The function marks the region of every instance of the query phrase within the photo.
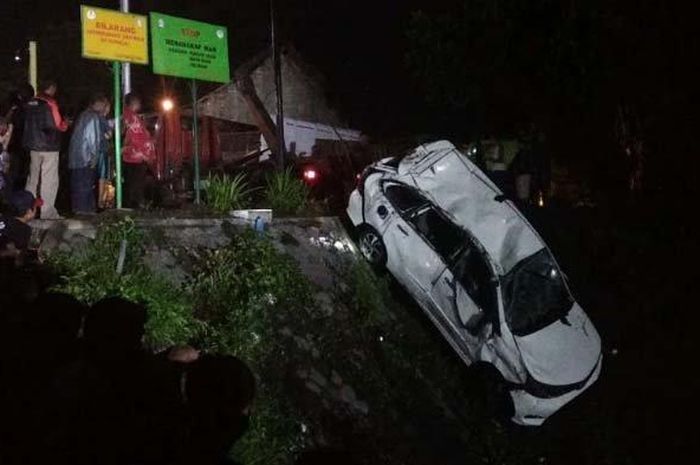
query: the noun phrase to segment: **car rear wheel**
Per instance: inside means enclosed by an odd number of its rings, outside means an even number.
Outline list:
[[[380,234],[373,228],[369,226],[365,226],[360,230],[359,241],[359,248],[362,255],[373,267],[382,268],[386,265],[387,257],[386,249]]]

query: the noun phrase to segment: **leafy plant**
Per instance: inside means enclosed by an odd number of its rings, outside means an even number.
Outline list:
[[[350,285],[351,293],[345,297],[344,301],[347,301],[351,306],[354,315],[357,320],[363,327],[376,325],[386,318],[388,312],[387,303],[390,299],[387,281],[376,276],[367,262],[362,259],[353,263],[347,272],[350,279]]]
[[[307,205],[309,194],[309,189],[303,182],[294,175],[293,170],[289,168],[285,170],[276,172],[267,178],[265,193],[265,198],[269,206],[275,211],[282,214],[292,214],[297,213]]]
[[[208,179],[206,194],[207,204],[214,210],[219,213],[228,213],[230,210],[246,208],[250,203],[252,193],[256,190],[249,186],[246,175],[242,173],[232,177],[226,174],[220,175],[210,175]]]
[[[152,273],[142,264],[144,235],[130,217],[113,223],[102,225],[99,229],[95,240],[82,250],[75,254],[60,253],[49,255],[49,264],[61,278],[61,282],[55,287],[56,291],[65,292],[90,305],[105,297],[118,296],[143,304],[148,308],[149,316],[146,330],[147,344],[156,348],[185,343],[194,338],[205,329],[203,325],[194,319],[190,296],[182,290],[173,286],[164,278]],[[126,251],[122,273],[117,273],[117,265],[122,240],[126,241]]]
[[[280,253],[268,239],[255,235],[251,230],[233,237],[229,247],[207,253],[195,269],[188,288],[195,302],[197,318],[208,323],[200,345],[213,352],[233,354],[247,361],[259,376],[259,387],[250,432],[236,445],[235,452],[246,464],[284,464],[302,447],[304,440],[301,430],[301,417],[287,400],[285,372],[290,361],[288,357],[279,357],[285,351],[284,338],[279,329],[313,311],[314,305],[310,285],[291,258]]]

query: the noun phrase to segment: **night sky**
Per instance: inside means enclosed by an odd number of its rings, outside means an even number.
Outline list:
[[[329,97],[344,108],[346,117],[351,123],[373,115],[376,108],[388,108],[401,102],[403,46],[401,28],[412,8],[412,2],[394,2],[342,1],[326,2],[311,0],[278,1],[281,41],[291,44],[328,79]],[[225,25],[229,28],[231,36],[230,47],[233,68],[269,45],[269,11],[267,1],[237,0],[181,1],[133,0],[131,10],[140,13],[157,11]],[[12,59],[15,50],[23,45],[25,40],[52,25],[57,26],[77,19],[80,1],[62,0],[51,2],[51,9],[43,8],[48,2],[36,0],[3,0],[0,28],[5,38],[0,45],[0,58],[3,68],[13,66]],[[135,71],[137,80],[149,81],[149,69],[141,67]],[[94,0],[89,4],[116,9],[119,2]],[[65,59],[81,61],[79,56]],[[392,119],[403,112],[396,111]],[[166,86],[176,85],[167,81]],[[73,49],[77,46],[73,37]]]

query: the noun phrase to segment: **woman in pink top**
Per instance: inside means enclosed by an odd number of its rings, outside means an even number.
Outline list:
[[[125,143],[122,152],[125,180],[125,206],[131,208],[143,208],[148,165],[152,163],[155,156],[154,144],[150,133],[146,127],[142,118],[138,113],[141,109],[141,101],[139,97],[131,93],[125,96],[125,107],[123,117],[125,132]]]

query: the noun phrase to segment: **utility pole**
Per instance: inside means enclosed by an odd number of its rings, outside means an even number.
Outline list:
[[[29,82],[35,91],[38,92],[37,85],[38,87],[38,81],[37,77],[38,73],[37,66],[37,42],[32,39],[29,43],[29,68],[28,70]]]
[[[131,70],[130,63],[126,62],[122,64],[122,77],[123,91],[123,95],[126,95],[131,92]],[[129,13],[129,0],[120,0],[120,8],[122,12]]]
[[[277,165],[279,170],[284,169],[285,163],[285,154],[286,150],[284,124],[283,90],[281,60],[281,52],[279,48],[277,29],[275,5],[275,0],[270,0],[271,43],[272,54],[275,78],[277,114],[277,134],[278,142]]]

